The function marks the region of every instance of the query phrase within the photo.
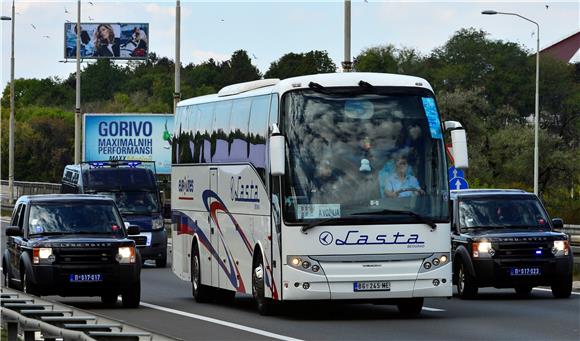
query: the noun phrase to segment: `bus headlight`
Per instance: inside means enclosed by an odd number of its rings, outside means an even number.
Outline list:
[[[449,254],[434,254],[430,256],[430,257],[423,260],[422,266],[419,270],[419,272],[426,272],[437,269],[444,265],[448,262],[449,258]]]
[[[557,240],[553,242],[552,253],[556,256],[568,256],[569,254],[569,242],[566,240]]]
[[[33,248],[33,263],[35,264],[46,263],[50,263],[54,262],[55,258],[55,257],[52,252],[52,248]]]
[[[131,264],[136,262],[136,258],[135,247],[131,246],[127,246],[129,247],[119,247],[118,252],[118,253],[115,258],[121,264]]]
[[[323,272],[321,267],[319,263],[315,260],[309,257],[305,256],[287,256],[287,265],[291,266],[291,267],[299,270],[317,274],[322,274]]]

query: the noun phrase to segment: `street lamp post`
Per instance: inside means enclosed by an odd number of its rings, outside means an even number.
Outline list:
[[[534,136],[535,134],[534,143],[534,193],[538,196],[539,161],[539,148],[538,144],[539,136],[539,64],[540,42],[540,29],[538,23],[530,19],[515,13],[503,12],[499,12],[491,10],[481,11],[482,14],[487,15],[497,15],[495,14],[516,16],[527,21],[532,23],[536,25],[537,29],[537,41],[536,64],[535,94],[535,116],[534,121],[535,129]]]
[[[348,72],[352,71],[351,52],[351,0],[345,0],[344,7],[344,60],[342,63],[342,67],[344,72]]]
[[[9,203],[12,204],[14,203],[14,196],[13,192],[14,182],[14,127],[15,123],[14,110],[15,107],[14,102],[14,69],[15,61],[14,54],[15,20],[15,5],[13,0],[12,5],[12,17],[1,16],[1,20],[11,20],[11,61],[10,90],[10,107],[9,130],[9,173],[8,177],[9,185]]]

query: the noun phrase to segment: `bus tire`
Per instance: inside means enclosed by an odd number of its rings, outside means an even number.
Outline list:
[[[424,299],[422,298],[410,298],[401,300],[397,305],[399,312],[406,317],[415,317],[419,316],[422,310]]]
[[[264,270],[262,256],[258,255],[255,259],[253,268],[252,273],[252,292],[257,309],[260,315],[266,316],[273,314],[273,308],[274,302],[270,299],[265,297],[265,291]]]
[[[201,266],[199,249],[196,242],[194,243],[192,255],[191,273],[192,287],[192,294],[196,302],[201,303],[206,303],[211,301],[213,297],[211,288],[207,286],[202,284]]]

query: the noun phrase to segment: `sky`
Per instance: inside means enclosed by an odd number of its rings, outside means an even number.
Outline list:
[[[338,67],[344,59],[344,1],[209,1],[181,0],[181,62],[185,65],[191,63],[198,64],[211,58],[220,61],[229,59],[233,51],[244,49],[263,74],[267,71],[271,63],[289,52],[299,53],[325,49]],[[540,47],[544,48],[580,30],[580,1],[396,1],[352,0],[351,56],[356,56],[364,49],[380,45],[392,44],[398,47],[413,47],[426,56],[435,48],[442,46],[458,29],[471,27],[489,32],[489,39],[514,42],[533,52],[536,48],[536,26],[517,17],[502,15],[480,15],[481,11],[490,9],[502,12],[514,12],[538,22],[540,26]],[[64,22],[69,21],[76,22],[77,0],[51,1],[16,0],[15,45],[15,78],[37,78],[56,77],[65,78],[76,70],[74,60],[64,63]],[[81,0],[81,22],[138,22],[149,23],[149,50],[160,56],[175,59],[175,1],[166,0],[148,1],[125,1]],[[1,82],[3,90],[10,78],[10,21],[1,21],[0,26],[2,41]],[[11,16],[12,0],[1,0],[1,16]],[[573,61],[580,61],[578,53]]]

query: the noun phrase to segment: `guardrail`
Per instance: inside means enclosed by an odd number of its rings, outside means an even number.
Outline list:
[[[60,184],[53,183],[35,182],[18,181],[14,181],[13,192],[13,198],[17,199],[19,197],[23,195],[48,194],[57,193],[61,192],[60,191]],[[8,180],[1,180],[2,196],[2,200],[7,200],[9,196],[9,191]]]
[[[6,329],[8,341],[16,341],[20,339],[27,341],[36,340],[36,334],[40,333],[45,341],[52,341],[57,339],[87,341],[112,341],[116,340],[133,341],[162,341],[171,340],[171,338],[156,334],[113,320],[86,312],[77,308],[61,305],[8,288],[2,288],[0,296],[2,324]],[[22,337],[18,338],[18,330],[22,332]]]

